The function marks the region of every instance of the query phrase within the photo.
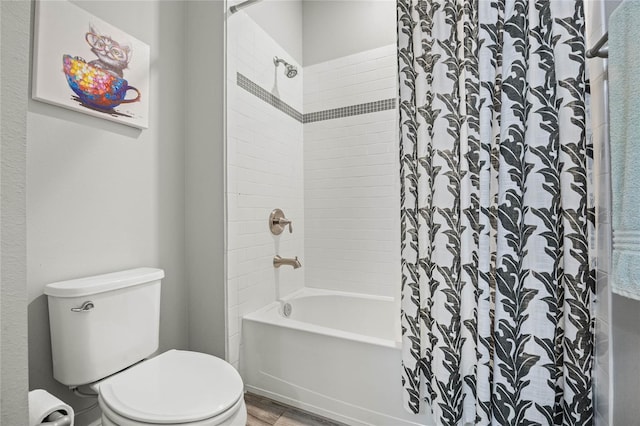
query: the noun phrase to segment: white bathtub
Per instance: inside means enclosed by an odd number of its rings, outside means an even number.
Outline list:
[[[242,330],[243,350],[241,360],[241,371],[247,390],[351,425],[434,425],[429,413],[414,415],[405,410],[402,400],[401,372],[401,356],[396,329],[396,308],[391,298],[305,288],[284,299],[293,307],[288,319],[281,314],[281,304],[276,302],[243,318]]]

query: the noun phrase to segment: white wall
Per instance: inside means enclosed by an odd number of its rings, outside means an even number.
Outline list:
[[[0,5],[0,167],[0,323],[0,425],[27,425],[27,398],[28,382],[27,359],[27,314],[25,200],[26,137],[26,116],[27,102],[29,61],[25,52],[29,51],[30,2],[10,2],[2,1]]]
[[[286,51],[290,58],[283,58],[287,60],[292,59],[301,64],[303,51],[302,44],[303,0],[262,0],[242,10],[276,42]],[[240,1],[230,1],[230,4],[236,4]]]
[[[91,13],[147,43],[151,46],[150,127],[143,131],[30,100],[28,116],[27,179],[27,266],[29,297],[29,371],[31,388],[45,388],[72,404],[76,410],[91,402],[75,397],[52,377],[48,316],[43,286],[49,282],[142,266],[159,267],[165,269],[162,291],[160,349],[188,348],[188,297],[185,268],[185,73],[185,3],[180,1],[88,1],[76,3]],[[80,426],[90,420],[93,414],[77,419]]]
[[[395,296],[399,287],[400,272],[399,189],[397,146],[397,115],[395,109],[308,123],[304,127],[305,221],[305,286],[380,295]],[[305,67],[305,113],[313,112],[387,99],[395,98],[397,93],[396,48],[395,43]]]
[[[186,169],[185,186],[186,218],[186,274],[189,285],[189,349],[225,357],[225,278],[224,274],[225,242],[224,172],[225,168],[224,145],[224,63],[221,59],[224,55],[224,2],[186,1],[187,15],[186,63],[199,64],[188,68],[188,81],[202,81],[208,84],[188,84],[186,107]]]
[[[302,123],[237,85],[237,72],[241,73],[262,88],[297,110],[302,111],[302,91],[303,71],[298,63],[299,74],[293,79],[285,77],[282,65],[276,68],[273,63],[273,56],[293,57],[243,11],[233,15],[228,21],[227,128],[228,272],[228,293],[227,298],[229,344],[229,361],[239,367],[241,317],[275,300],[277,286],[283,295],[303,286],[305,258],[303,241],[305,225],[303,216]],[[273,236],[267,226],[270,211],[280,207],[288,218],[292,219],[294,232]],[[272,262],[275,254],[285,257],[299,256],[303,265],[302,269],[294,270],[290,267],[274,268]]]
[[[396,1],[390,0],[303,0],[303,64],[307,66],[387,45],[396,44]]]
[[[285,50],[290,57],[297,62],[306,66],[396,42],[395,26],[396,2],[391,0],[263,0],[242,10]],[[236,4],[241,1],[232,0],[229,4]]]

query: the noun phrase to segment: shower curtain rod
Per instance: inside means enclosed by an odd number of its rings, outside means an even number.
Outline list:
[[[587,58],[596,58],[594,57],[607,58],[608,56],[608,47],[602,47],[608,40],[608,32],[606,32],[594,45],[591,49],[587,50],[586,55]]]
[[[231,13],[232,14],[233,14],[239,11],[239,10],[249,6],[254,3],[261,1],[262,0],[246,0],[242,2],[232,6],[229,9]]]

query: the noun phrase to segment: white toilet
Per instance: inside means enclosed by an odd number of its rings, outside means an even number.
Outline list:
[[[163,270],[152,268],[140,268],[120,272],[49,284],[43,290],[48,297],[54,378],[72,388],[89,385],[98,395],[103,425],[132,426],[170,425],[195,426],[229,425],[245,426],[247,417],[241,377],[233,367],[225,361],[210,355],[189,351],[171,350],[144,361],[158,349],[161,280],[164,276]]]

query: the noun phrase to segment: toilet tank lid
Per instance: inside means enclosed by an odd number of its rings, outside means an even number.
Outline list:
[[[70,298],[91,295],[156,281],[165,277],[163,269],[144,267],[111,273],[93,276],[47,284],[44,288],[44,294],[55,297]]]

